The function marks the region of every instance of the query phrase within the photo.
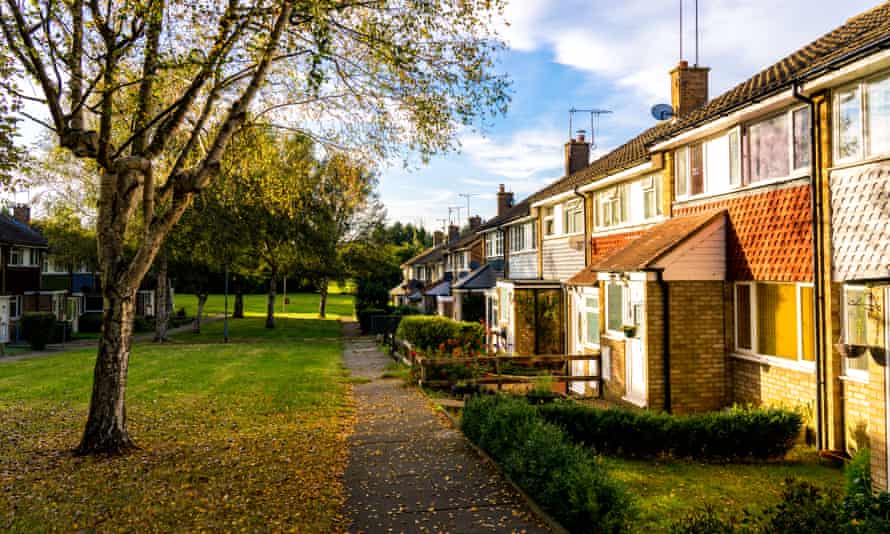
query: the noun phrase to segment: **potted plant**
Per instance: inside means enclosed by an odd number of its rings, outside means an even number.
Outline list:
[[[866,345],[843,343],[835,343],[834,347],[841,357],[855,359],[863,356],[869,347]]]
[[[636,336],[637,329],[636,325],[624,325],[622,328],[626,337],[628,338],[632,338]]]

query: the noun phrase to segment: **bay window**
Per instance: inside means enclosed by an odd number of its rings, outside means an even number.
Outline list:
[[[532,250],[536,249],[537,230],[536,223],[533,221],[515,225],[509,228],[510,242],[509,244],[511,252],[520,252]]]
[[[773,283],[759,282],[736,283],[735,290],[735,348],[740,352],[800,362],[813,362],[815,337],[814,323],[815,317],[813,286],[806,284]]]
[[[834,103],[835,144],[834,155],[836,160],[840,162],[851,161],[890,153],[890,76],[886,75],[857,82],[835,92]]]

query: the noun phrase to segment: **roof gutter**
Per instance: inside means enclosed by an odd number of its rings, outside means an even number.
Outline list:
[[[627,178],[653,170],[653,165],[651,159],[645,163],[639,164],[616,173],[594,181],[586,185],[574,188],[577,191],[586,192],[605,187],[622,181]]]
[[[586,197],[580,193],[577,186],[573,189],[573,193],[582,200],[582,209],[584,228],[584,253],[585,265],[588,261],[589,239],[586,237],[590,235],[588,222]]]

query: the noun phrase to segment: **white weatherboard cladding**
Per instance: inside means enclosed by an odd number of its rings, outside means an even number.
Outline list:
[[[879,163],[848,168],[833,171],[830,178],[831,196],[833,260],[833,279],[837,281],[857,280],[890,277],[890,162],[884,161]]]
[[[512,279],[533,279],[538,278],[538,270],[537,251],[532,251],[523,252],[511,252],[508,257],[509,265],[509,277]]]
[[[571,236],[560,238],[544,239],[542,256],[543,262],[543,278],[547,280],[565,280],[573,276],[585,267],[584,235],[583,234],[576,236]]]
[[[720,217],[669,253],[656,263],[655,267],[664,269],[663,278],[667,280],[724,280],[726,275],[726,226],[725,217]]]

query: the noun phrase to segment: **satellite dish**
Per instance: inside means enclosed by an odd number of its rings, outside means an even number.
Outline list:
[[[667,120],[674,116],[674,112],[671,106],[667,104],[657,104],[651,108],[651,114],[655,119],[660,121]]]

